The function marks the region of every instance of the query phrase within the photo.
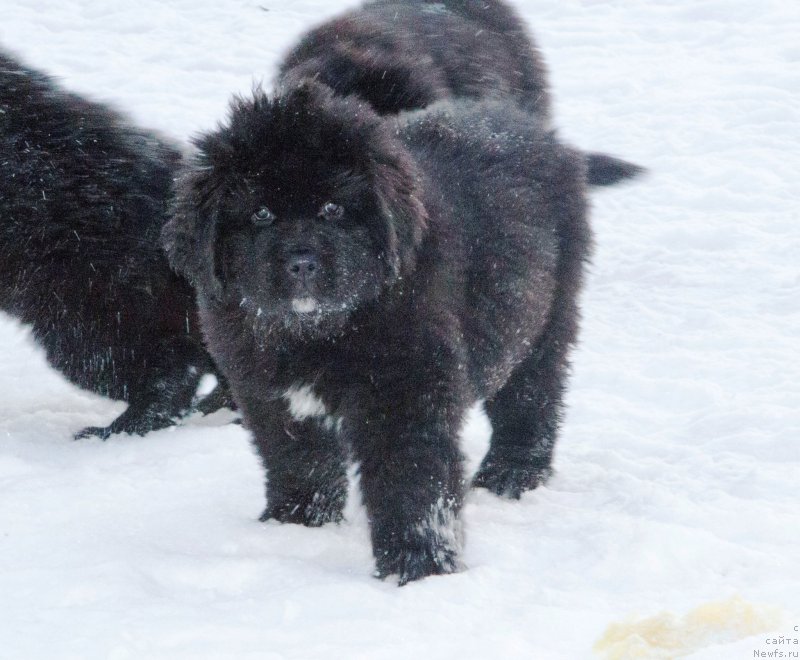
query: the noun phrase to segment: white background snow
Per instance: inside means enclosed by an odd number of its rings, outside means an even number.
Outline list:
[[[73,442],[70,435],[84,426],[109,422],[124,406],[80,392],[50,369],[24,329],[6,316],[0,317],[0,659],[354,659],[591,658],[591,647],[609,624],[633,613],[684,612],[703,602],[734,596],[783,608],[786,635],[800,622],[800,131],[800,3],[793,0],[513,0],[531,27],[549,62],[561,136],[581,146],[616,153],[651,168],[649,178],[592,196],[597,249],[583,298],[584,321],[553,480],[516,503],[481,492],[471,494],[465,510],[468,571],[403,587],[373,579],[366,517],[352,496],[345,524],[318,529],[256,523],[263,504],[262,474],[244,432],[220,414],[146,436]],[[305,29],[355,2],[319,0],[1,0],[0,44],[62,79],[67,88],[115,103],[139,123],[185,140],[223,117],[230,94],[249,91],[255,79],[270,84],[277,60]],[[752,658],[764,636],[699,651],[694,658]],[[472,467],[486,444],[488,423],[476,413],[465,431]]]

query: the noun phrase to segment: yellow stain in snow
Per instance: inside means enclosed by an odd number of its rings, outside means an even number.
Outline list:
[[[646,618],[631,618],[608,626],[604,634],[594,645],[594,650],[607,660],[668,660],[679,658],[713,644],[730,643],[757,634],[777,629],[781,623],[782,617],[779,608],[752,604],[738,597],[700,605],[681,617],[665,612]]]

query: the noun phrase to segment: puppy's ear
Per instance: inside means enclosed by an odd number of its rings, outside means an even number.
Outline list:
[[[394,136],[387,136],[386,140],[392,148],[384,148],[373,151],[372,162],[373,179],[380,205],[385,218],[384,251],[392,272],[393,280],[414,270],[416,263],[416,252],[428,227],[428,215],[420,194],[420,177],[412,156]]]
[[[175,271],[186,277],[193,286],[217,298],[222,294],[223,286],[217,270],[217,220],[218,210],[217,195],[213,185],[210,169],[195,165],[186,167],[176,181],[174,198],[169,219],[162,229],[161,241],[170,264]]]

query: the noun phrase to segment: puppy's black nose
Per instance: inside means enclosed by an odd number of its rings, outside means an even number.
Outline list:
[[[287,270],[290,276],[294,279],[305,282],[309,281],[315,277],[319,270],[319,261],[314,253],[307,251],[303,251],[291,255],[287,263]]]

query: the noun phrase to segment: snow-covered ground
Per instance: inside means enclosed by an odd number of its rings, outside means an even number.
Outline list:
[[[143,437],[73,442],[70,434],[87,425],[109,422],[123,406],[80,392],[49,369],[23,327],[0,317],[0,659],[31,659],[421,659],[476,658],[585,659],[608,626],[630,615],[683,614],[702,604],[738,596],[757,607],[776,607],[774,633],[743,638],[748,628],[722,616],[720,631],[695,644],[694,658],[753,658],[755,651],[799,652],[800,646],[767,644],[768,639],[800,636],[800,270],[800,3],[792,0],[516,0],[550,62],[560,134],[581,146],[613,152],[650,167],[648,179],[594,195],[595,259],[584,295],[585,319],[553,481],[516,503],[473,492],[466,507],[468,571],[399,588],[373,579],[365,514],[353,497],[345,524],[318,529],[256,523],[262,504],[262,475],[244,432],[221,414]],[[355,3],[336,0],[3,0],[0,10],[0,43],[63,80],[68,87],[117,104],[139,122],[184,140],[223,117],[230,93],[249,91],[254,80],[270,82],[279,55],[311,24]],[[477,413],[464,432],[473,466],[486,444],[488,423]],[[653,649],[638,657],[672,657]]]

